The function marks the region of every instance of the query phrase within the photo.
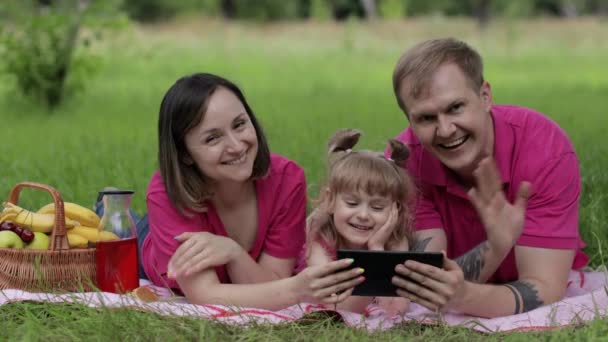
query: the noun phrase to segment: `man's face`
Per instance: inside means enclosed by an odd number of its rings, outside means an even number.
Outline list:
[[[466,181],[471,181],[472,173],[481,159],[486,156],[492,155],[493,150],[494,136],[493,124],[490,112],[492,102],[490,86],[486,81],[478,91],[473,90],[466,78],[458,66],[452,63],[448,63],[440,66],[429,81],[426,91],[418,99],[414,99],[409,92],[409,86],[406,79],[403,84],[400,96],[408,110],[407,114],[412,130],[425,148],[442,162],[445,166],[459,174]]]

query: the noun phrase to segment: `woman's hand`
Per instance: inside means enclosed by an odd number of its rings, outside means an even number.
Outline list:
[[[398,210],[397,203],[393,203],[391,206],[389,216],[387,220],[369,239],[367,243],[369,250],[378,250],[380,251],[385,250],[385,246],[393,231],[397,222],[398,218]]]
[[[204,270],[211,267],[225,265],[245,251],[237,242],[225,236],[221,236],[206,232],[185,232],[174,238],[181,243],[172,257],[168,266],[168,277],[175,278],[179,276],[187,276]]]
[[[293,290],[298,302],[307,302],[327,304],[336,304],[341,302],[350,296],[355,286],[363,282],[366,279],[361,275],[364,269],[356,268],[340,271],[352,264],[353,259],[342,259],[321,265],[309,266],[292,278]]]
[[[525,212],[530,189],[530,183],[526,182],[522,182],[518,190],[517,195],[513,204],[509,203],[504,194],[500,175],[493,158],[488,157],[483,159],[473,173],[476,181],[475,187],[470,189],[468,193],[469,197],[477,212],[485,228],[488,240],[490,244],[504,251],[510,250],[522,233],[525,217]]]
[[[378,297],[377,302],[379,307],[384,310],[389,317],[405,314],[409,308],[410,302],[407,298],[397,297]]]
[[[395,267],[396,275],[392,278],[392,283],[399,288],[397,294],[423,306],[433,311],[441,310],[447,308],[457,308],[459,303],[465,300],[466,284],[462,270],[456,262],[446,257],[444,252],[444,269],[411,260],[406,261],[404,264],[400,264]]]

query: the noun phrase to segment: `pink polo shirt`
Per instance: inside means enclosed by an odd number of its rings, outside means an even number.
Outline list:
[[[586,265],[589,259],[581,250],[585,245],[580,237],[578,229],[578,207],[580,192],[580,176],[578,163],[573,146],[563,130],[555,123],[540,113],[525,108],[505,105],[496,105],[492,107],[495,140],[494,155],[503,183],[507,199],[512,203],[522,180],[531,182],[532,190],[528,203],[523,231],[516,244],[522,246],[577,250],[572,267],[576,270]],[[458,182],[454,174],[423,148],[411,129],[407,128],[396,138],[409,146],[411,154],[406,168],[418,182],[420,194],[416,207],[415,225],[417,230],[443,228],[447,238],[447,253],[450,258],[459,257],[486,239],[485,231],[472,204],[468,198],[465,190]],[[518,276],[513,248],[495,273],[487,282],[503,283],[515,280]]]
[[[279,155],[271,154],[271,163],[268,175],[255,181],[258,204],[258,229],[256,239],[249,253],[254,260],[258,259],[262,252],[278,258],[296,258],[301,250],[305,237],[306,193],[305,177],[302,168],[293,162]],[[180,244],[172,238],[184,232],[208,232],[227,237],[227,233],[213,205],[208,203],[208,211],[189,217],[184,216],[171,204],[159,171],[152,175],[147,191],[147,204],[150,230],[142,245],[142,263],[147,276],[156,285],[179,289],[177,282],[166,277],[168,262]],[[215,269],[221,283],[231,283],[225,266],[220,266]]]

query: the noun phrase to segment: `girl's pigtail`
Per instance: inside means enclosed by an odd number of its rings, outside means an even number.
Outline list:
[[[344,152],[349,150],[356,145],[361,135],[361,131],[354,129],[343,129],[336,132],[330,139],[328,143],[328,153],[330,154],[338,152]]]
[[[390,155],[390,159],[394,161],[399,167],[405,168],[405,164],[410,155],[409,150],[406,145],[399,141],[394,139],[390,139],[389,141]]]

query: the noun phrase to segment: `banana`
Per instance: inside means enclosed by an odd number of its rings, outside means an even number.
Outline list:
[[[100,236],[100,231],[96,228],[89,227],[83,226],[77,226],[67,231],[69,232],[67,233],[74,234],[81,236],[85,238],[89,241],[93,243],[95,243],[99,240]]]
[[[1,213],[0,211],[0,223],[4,222],[5,221],[13,220],[16,215],[17,215],[14,211],[9,208],[5,208]]]
[[[100,231],[99,234],[99,240],[97,241],[109,241],[118,240],[119,238],[118,236],[111,232],[107,231]]]
[[[75,234],[87,239],[90,242],[94,244],[100,241],[110,241],[119,239],[120,238],[111,232],[107,231],[100,231],[96,228],[83,226],[77,226],[68,230],[68,234]]]
[[[88,246],[88,240],[80,235],[67,232],[68,243],[71,248],[87,248]]]
[[[55,220],[54,214],[40,214],[29,211],[9,202],[3,203],[4,211],[15,214],[12,220],[19,225],[27,228],[34,232],[42,232],[47,233],[51,232],[54,226]],[[80,224],[66,217],[65,220],[65,224],[66,228],[71,228]]]
[[[100,222],[100,218],[96,213],[89,209],[75,203],[69,202],[64,202],[64,211],[66,217],[79,222],[82,225],[88,227],[98,227]],[[42,214],[54,214],[55,210],[55,206],[54,203],[49,203],[38,210],[37,213]]]

